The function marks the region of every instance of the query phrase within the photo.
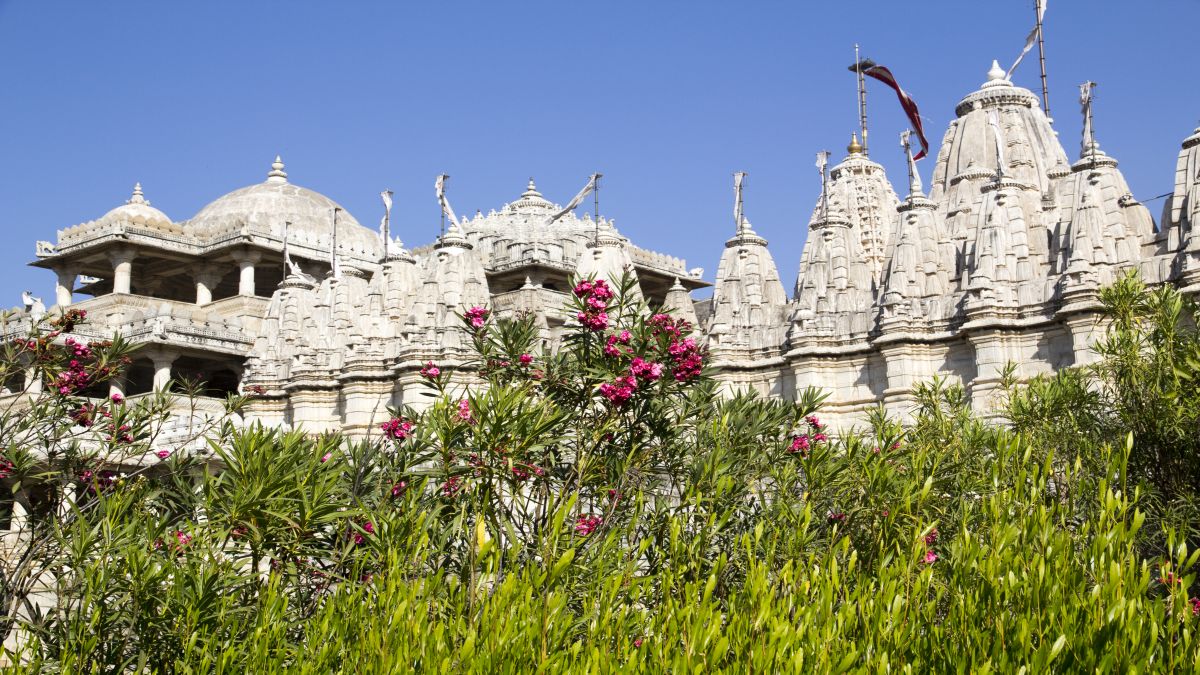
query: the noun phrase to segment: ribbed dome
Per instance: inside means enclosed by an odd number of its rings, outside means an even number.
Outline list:
[[[126,222],[136,224],[155,226],[171,226],[171,219],[160,210],[151,206],[149,202],[144,197],[141,185],[136,183],[131,198],[124,204],[113,209],[100,218],[98,222]]]
[[[340,209],[337,215],[338,250],[377,260],[382,254],[382,245],[376,232],[360,225],[352,215],[331,199],[317,192],[289,183],[281,160],[277,157],[266,181],[230,192],[207,205],[189,221],[189,227],[198,234],[211,235],[247,224],[268,229],[277,236],[281,236],[286,222],[289,242],[302,246],[328,249],[335,208]]]

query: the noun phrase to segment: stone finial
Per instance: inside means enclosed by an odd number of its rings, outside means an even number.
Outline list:
[[[143,204],[148,205],[151,203],[144,198],[142,187],[138,181],[134,186],[131,198],[125,203],[130,204]]]
[[[526,191],[520,196],[523,198],[534,198],[532,197],[543,198],[542,194],[537,189],[535,183],[534,178],[530,177],[528,182]]]
[[[281,155],[277,155],[271,166],[271,170],[268,174],[267,183],[286,183],[288,174],[284,170],[285,166],[281,159]]]
[[[997,60],[993,60],[993,64],[987,73],[988,81],[991,82],[1007,81],[1006,72],[1000,65]]]

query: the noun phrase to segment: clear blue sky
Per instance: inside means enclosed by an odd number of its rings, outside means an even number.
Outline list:
[[[461,215],[497,207],[517,196],[531,174],[548,198],[565,203],[593,171],[604,172],[601,210],[641,246],[688,258],[711,280],[725,239],[731,234],[731,172],[747,170],[746,214],[770,244],[789,292],[794,281],[807,221],[819,187],[812,156],[826,148],[839,160],[856,120],[853,76],[847,71],[857,41],[871,58],[890,67],[921,106],[931,142],[939,143],[958,99],[981,84],[993,57],[1006,66],[1015,58],[1033,21],[1032,1],[692,2],[221,2],[0,2],[0,232],[0,307],[16,304],[24,287],[53,300],[51,273],[27,267],[37,239],[55,240],[55,230],[99,216],[128,197],[134,181],[143,182],[148,199],[178,221],[230,190],[263,180],[275,153],[283,154],[292,181],[337,199],[367,227],[379,223],[381,188],[396,191],[395,226],[408,245],[431,241],[439,228],[433,177],[449,172],[451,202]],[[1169,190],[1179,143],[1200,122],[1200,95],[1195,66],[1200,9],[1198,0],[1111,1],[1051,0],[1046,26],[1053,117],[1068,154],[1075,152],[1080,127],[1076,84],[1097,80],[1096,131],[1103,148],[1119,160],[1136,196],[1145,199]],[[893,96],[876,83],[871,86],[872,157],[886,165],[895,185],[905,173],[896,137],[906,125]],[[1038,90],[1036,53],[1013,77],[1021,85]],[[928,181],[931,160],[920,165]]]

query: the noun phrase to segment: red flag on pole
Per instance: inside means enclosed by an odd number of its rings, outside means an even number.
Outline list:
[[[896,92],[899,102],[907,117],[922,147],[919,153],[914,156],[914,161],[921,159],[928,154],[929,144],[923,130],[923,126],[917,105],[913,99],[900,87],[895,77],[888,68],[876,64],[869,59],[865,59],[850,67],[851,71],[858,72],[884,83]]]

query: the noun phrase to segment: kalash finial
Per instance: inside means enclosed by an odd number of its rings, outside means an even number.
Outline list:
[[[848,153],[852,154],[861,154],[864,148],[858,141],[856,132],[852,132],[852,139],[847,148]]]
[[[284,170],[285,166],[281,159],[281,155],[277,155],[271,166],[272,170],[268,174],[267,183],[287,183],[287,174]]]
[[[1000,65],[997,60],[993,60],[993,63],[987,74],[988,80],[989,82],[1002,81],[1006,80],[1006,72]]]
[[[530,177],[528,182],[526,191],[521,196],[524,198],[531,198],[535,197],[540,198],[542,197],[541,193],[537,190],[533,177]]]
[[[129,204],[144,204],[148,205],[149,203],[144,197],[142,187],[138,181],[134,186],[131,198],[126,202]]]

